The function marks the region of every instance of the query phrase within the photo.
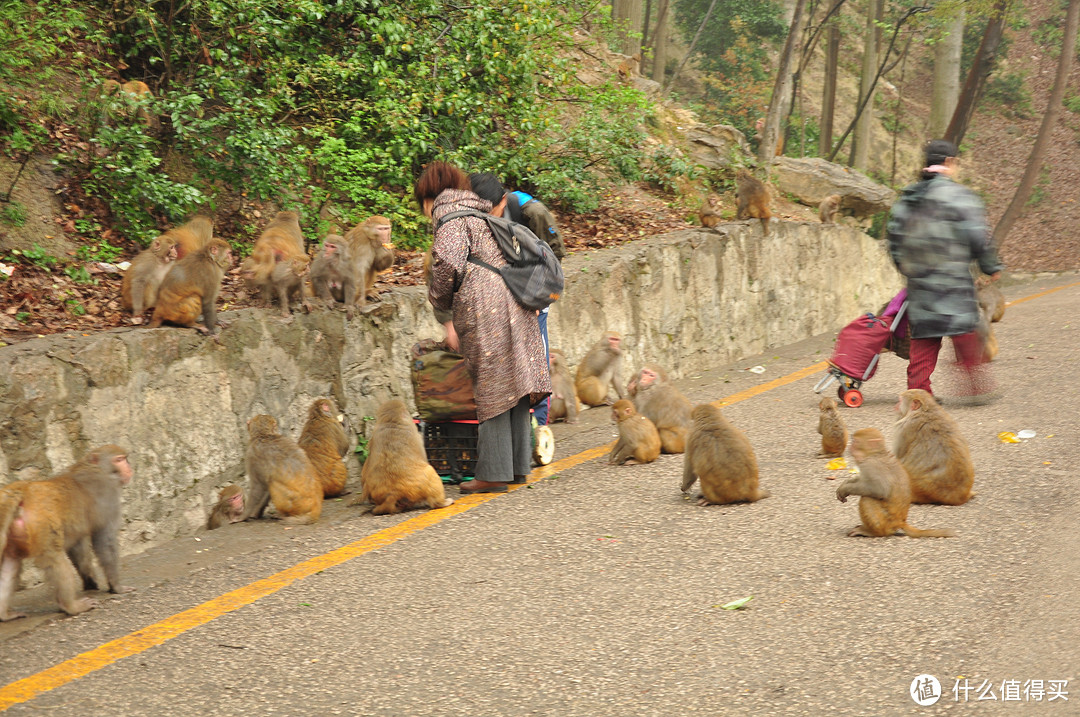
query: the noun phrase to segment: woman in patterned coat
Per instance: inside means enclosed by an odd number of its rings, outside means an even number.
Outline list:
[[[438,220],[454,211],[475,210],[487,214],[492,204],[471,192],[467,176],[459,169],[444,162],[432,162],[417,181],[414,190],[417,201],[436,227],[432,249],[432,277],[428,299],[436,310],[453,310],[453,331],[448,331],[447,343],[465,357],[473,377],[479,424],[475,480],[460,484],[461,493],[504,492],[508,482],[524,483],[531,466],[531,426],[529,409],[552,392],[546,358],[535,311],[525,309],[516,301],[500,275],[467,261],[470,255],[496,267],[507,264],[484,219],[472,215],[453,218],[440,225]]]

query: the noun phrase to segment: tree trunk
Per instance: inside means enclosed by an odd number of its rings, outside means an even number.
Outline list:
[[[1003,33],[1006,11],[1010,0],[998,0],[994,12],[986,27],[980,46],[966,80],[944,138],[958,146],[961,144],[984,88],[986,80],[996,65],[996,54]]]
[[[996,245],[1000,246],[1029,198],[1042,166],[1045,153],[1060,114],[1075,51],[1080,17],[1080,0],[1071,0],[1068,8],[1062,48],[1056,75],[1046,110],[1024,174],[1012,200],[994,229],[993,240]]]
[[[836,93],[837,74],[841,35],[837,20],[832,20],[827,32],[826,61],[822,105],[822,109],[819,145],[819,154],[827,157],[832,148],[833,136],[834,112]]]
[[[882,19],[884,0],[868,0],[860,89],[860,105],[865,107],[856,124],[853,141],[850,165],[859,170],[865,172],[868,166],[874,114],[873,109],[873,95],[876,84],[878,57],[878,47],[880,43],[880,29],[877,23]]]
[[[622,42],[621,51],[628,56],[641,53],[641,40],[640,35],[642,28],[642,0],[612,0],[612,17],[616,22],[617,29]]]
[[[932,100],[928,130],[928,138],[937,138],[943,136],[956,107],[960,89],[960,66],[965,17],[964,8],[960,7],[955,17],[945,23],[941,31],[945,34],[935,47],[933,78]]]
[[[670,0],[660,0],[658,7],[656,24],[652,36],[652,46],[653,62],[651,76],[653,80],[662,84],[664,79],[667,60],[668,41],[667,36],[667,18]]]
[[[688,48],[685,56],[671,76],[664,85],[664,90],[673,83],[685,65],[691,57],[695,47],[705,27],[708,23],[717,4],[717,0],[712,0]]]
[[[790,98],[793,79],[793,67],[802,34],[806,15],[805,10],[806,0],[797,0],[794,9],[789,33],[779,60],[776,78],[762,134],[762,139],[759,148],[759,164],[767,169],[775,155],[781,128],[781,122],[786,113],[786,105]]]

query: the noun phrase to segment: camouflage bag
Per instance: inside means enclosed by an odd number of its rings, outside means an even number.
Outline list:
[[[426,339],[412,346],[412,364],[411,375],[418,414],[423,421],[476,420],[477,416],[472,377],[462,356],[449,350],[443,343],[430,339]]]

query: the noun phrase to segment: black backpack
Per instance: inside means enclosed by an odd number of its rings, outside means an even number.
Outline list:
[[[526,226],[476,210],[462,210],[449,213],[439,220],[438,227],[452,219],[464,216],[475,216],[486,221],[504,257],[508,263],[500,269],[470,255],[467,261],[501,275],[511,293],[524,308],[532,310],[544,309],[559,298],[564,288],[564,278],[561,265],[549,245],[540,239]]]

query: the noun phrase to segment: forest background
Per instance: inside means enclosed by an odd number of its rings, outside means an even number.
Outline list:
[[[704,196],[718,194],[724,217],[733,218],[734,172],[742,164],[768,166],[772,153],[830,158],[896,188],[912,181],[919,144],[931,136],[950,136],[961,145],[965,180],[986,200],[1003,256],[1012,271],[1080,270],[1080,237],[1070,230],[1080,218],[1080,105],[1075,64],[1077,1],[973,0],[915,4],[876,0],[639,0],[497,1],[469,7],[440,0],[156,0],[41,1],[0,0],[0,341],[60,331],[122,325],[117,277],[106,266],[130,257],[163,230],[200,211],[215,216],[216,230],[243,257],[274,210],[299,210],[309,245],[374,213],[391,217],[400,260],[383,283],[417,283],[420,251],[430,243],[430,228],[411,199],[411,185],[425,163],[443,158],[471,171],[495,170],[509,185],[534,193],[558,211],[571,250],[584,251],[696,223]],[[733,125],[750,139],[757,154],[734,157],[730,167],[705,169],[689,159],[687,126]],[[809,219],[815,214],[780,195],[774,208],[782,219]],[[232,275],[222,292],[228,306],[243,306],[248,299]],[[145,94],[103,91],[109,81],[146,83]],[[879,215],[865,229],[877,235],[885,218]]]

